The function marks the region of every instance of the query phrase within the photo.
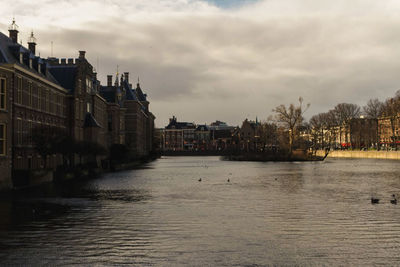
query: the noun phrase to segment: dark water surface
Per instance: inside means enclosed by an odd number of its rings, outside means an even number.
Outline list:
[[[161,159],[148,165],[143,169],[107,174],[101,178],[67,186],[48,187],[29,193],[21,193],[12,200],[0,199],[0,265],[46,265],[185,266],[290,266],[349,265],[353,266],[378,265],[400,265],[400,205],[390,205],[391,194],[400,192],[400,162],[380,160],[339,160],[329,159],[324,162],[286,163],[230,162],[220,160],[216,157],[171,157]],[[374,205],[370,203],[371,196],[380,197],[382,204]]]

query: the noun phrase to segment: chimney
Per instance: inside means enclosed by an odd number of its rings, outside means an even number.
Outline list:
[[[86,51],[79,51],[79,59],[85,59],[85,55]]]
[[[112,75],[107,75],[107,86],[110,87],[112,86]]]
[[[19,42],[18,41],[18,27],[15,23],[15,19],[13,18],[12,24],[9,27],[9,38],[15,43]]]
[[[126,81],[128,85],[129,83],[129,72],[124,72],[125,81]]]
[[[73,61],[74,61],[73,58],[68,58],[67,61],[68,65],[73,65],[74,64]]]
[[[32,30],[31,35],[28,40],[28,47],[32,54],[35,55],[36,39],[34,36],[33,32]]]

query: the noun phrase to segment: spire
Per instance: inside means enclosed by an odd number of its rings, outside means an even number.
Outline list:
[[[18,26],[15,22],[15,17],[13,17],[12,23],[9,27],[9,31],[12,30],[19,32],[18,31],[19,27]]]
[[[118,86],[119,78],[119,65],[117,65],[117,70],[116,74],[115,81],[114,85],[117,86]]]
[[[118,75],[119,77],[118,71],[115,78],[114,86],[118,86],[119,84],[119,79]]]

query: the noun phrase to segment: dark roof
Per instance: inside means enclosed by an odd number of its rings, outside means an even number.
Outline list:
[[[48,70],[48,66],[46,60],[36,56],[28,49],[17,43],[14,43],[9,37],[4,34],[0,32],[0,64],[4,63],[17,65],[23,68],[32,73],[40,76],[55,84],[59,84],[55,78],[51,74]],[[23,55],[23,64],[21,64],[19,60],[20,51]],[[32,59],[33,63],[33,68],[29,68],[29,59]],[[38,72],[38,63],[42,63],[41,73]]]
[[[100,89],[100,94],[107,102],[112,103],[116,103],[116,99],[117,99],[115,92],[115,87],[101,86]]]
[[[83,126],[84,128],[91,127],[100,127],[100,126],[95,119],[91,113],[86,113]]]
[[[74,92],[75,84],[75,80],[77,71],[77,67],[72,65],[70,66],[65,65],[61,66],[53,66],[49,65],[48,69],[53,76],[59,83],[62,86],[70,92],[68,93],[72,93]]]
[[[139,83],[137,83],[137,86],[135,90],[136,92],[137,97],[139,101],[147,101],[147,95],[142,92],[144,91],[142,91]]]
[[[196,127],[197,126],[193,123],[187,122],[177,122],[176,118],[172,119],[171,119],[169,124],[164,128],[167,129],[195,129]]]
[[[209,131],[209,127],[206,125],[198,125],[196,129],[196,131]]]
[[[124,80],[122,84],[122,85],[124,88],[126,93],[125,98],[128,100],[136,100],[137,102],[138,98],[136,96],[136,95],[129,83],[125,80]]]
[[[122,105],[123,100],[129,100],[138,101],[138,97],[136,96],[136,92],[130,85],[126,80],[122,81],[121,80],[121,85],[117,86],[101,86],[100,89],[100,93],[107,101],[108,102],[113,103],[117,103],[117,93],[121,93],[122,97],[122,101],[118,104]],[[144,109],[144,106],[141,107]]]

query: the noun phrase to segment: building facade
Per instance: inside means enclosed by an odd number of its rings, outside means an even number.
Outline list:
[[[398,114],[394,116],[383,116],[379,118],[378,118],[377,122],[378,126],[379,146],[384,149],[389,148],[397,148],[400,144],[400,114]]]
[[[114,121],[114,124],[109,127],[112,142],[126,145],[130,151],[133,157],[145,157],[149,155],[153,152],[154,128],[154,123],[155,117],[149,110],[149,102],[146,95],[143,92],[138,81],[136,88],[132,88],[132,85],[129,80],[129,73],[125,72],[120,78],[116,75],[114,84],[112,84],[112,75],[108,75],[107,82],[107,86],[102,86],[100,89],[100,93],[107,101],[109,107],[113,109],[116,119],[111,118],[112,114],[109,114],[109,123]]]
[[[176,117],[174,115],[170,120],[168,125],[165,127],[164,134],[165,143],[164,146],[164,150],[169,151],[190,151],[194,150],[195,133],[196,127],[195,123],[185,122],[178,122]]]
[[[53,153],[44,159],[35,148],[33,134],[34,129],[50,132],[55,130],[66,131],[67,119],[67,92],[54,78],[49,71],[47,61],[35,55],[36,40],[32,33],[28,41],[28,49],[18,43],[18,28],[14,20],[9,29],[9,36],[0,33],[0,151],[0,168],[4,170],[1,185],[10,186],[12,172],[29,169],[50,168],[55,168],[62,160],[60,155]]]
[[[78,158],[76,152],[62,152],[57,146],[53,139],[70,138],[75,145],[84,142],[96,145],[90,147],[98,151],[100,147],[106,149],[113,144],[127,144],[137,157],[148,156],[153,149],[154,121],[155,117],[149,110],[149,103],[139,84],[134,90],[129,83],[129,76],[128,72],[118,82],[118,76],[115,86],[119,91],[115,93],[115,99],[110,101],[102,91],[105,87],[114,90],[111,86],[103,87],[97,79],[97,74],[86,58],[86,51],[79,51],[79,58],[61,59],[52,57],[47,59],[36,56],[36,39],[32,33],[28,41],[28,49],[18,42],[18,28],[14,20],[9,29],[9,37],[0,32],[0,174],[0,189],[15,186],[15,178],[17,173],[28,173],[30,178],[33,171],[44,169],[54,171],[59,165],[65,165],[66,160],[65,153],[71,153],[71,160],[67,160],[71,167],[81,162],[83,150]],[[48,139],[42,138],[39,146],[37,135],[47,135]]]

